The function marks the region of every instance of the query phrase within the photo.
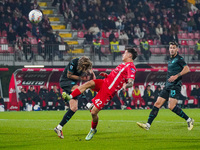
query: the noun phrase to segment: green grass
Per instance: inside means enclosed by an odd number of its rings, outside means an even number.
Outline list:
[[[99,115],[100,119],[97,129],[98,131],[91,141],[85,141],[85,137],[89,131],[91,126],[91,117],[89,111],[78,111],[63,129],[63,131],[65,138],[63,139],[58,138],[53,129],[61,120],[65,112],[63,111],[52,111],[30,112],[4,112],[0,113],[0,149],[23,149],[28,150],[32,149],[39,150],[72,150],[85,149],[89,150],[91,149],[95,150],[99,149],[104,150],[108,149],[113,150],[117,149],[122,150],[135,149],[139,150],[144,149],[152,149],[156,150],[165,149],[165,150],[172,149],[187,149],[189,150],[200,149],[200,109],[185,109],[184,111],[190,116],[195,119],[195,125],[193,131],[188,131],[186,122],[181,118],[177,116],[169,110],[161,109],[150,130],[148,131],[143,130],[136,125],[137,120],[138,121],[146,122],[149,114],[150,110],[102,110]]]

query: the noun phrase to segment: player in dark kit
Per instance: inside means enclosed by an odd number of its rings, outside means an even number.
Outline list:
[[[78,87],[78,85],[77,85],[79,81],[87,81],[87,74],[89,74],[93,76],[92,78],[95,78],[95,76],[92,70],[92,63],[88,57],[84,56],[81,56],[83,57],[72,59],[69,63],[65,68],[60,78],[60,86],[63,90],[62,96],[65,100],[67,94],[71,94],[71,93],[74,89]],[[62,127],[68,122],[77,110],[78,108],[78,102],[77,97],[75,97],[69,101],[70,108],[69,109],[64,116],[62,120],[57,127],[54,128],[54,130],[60,138],[64,138],[62,131]]]
[[[168,101],[168,107],[170,110],[186,120],[188,125],[188,130],[192,130],[194,121],[191,117],[190,119],[177,104],[177,100],[179,97],[181,89],[182,80],[182,76],[187,73],[189,72],[189,68],[182,57],[178,54],[178,44],[175,42],[170,42],[169,47],[170,56],[171,56],[169,61],[168,62],[168,67],[167,78],[165,87],[158,98],[157,99],[151,112],[150,113],[148,120],[149,121],[145,124],[137,122],[137,125],[142,128],[146,130],[149,130],[151,125],[153,121],[156,117],[158,113],[159,109],[164,103],[167,99]]]

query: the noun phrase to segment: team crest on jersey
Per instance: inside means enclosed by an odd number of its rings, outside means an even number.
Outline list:
[[[131,72],[134,73],[135,73],[135,69],[131,68]]]
[[[73,69],[73,65],[70,65],[70,70],[72,70]]]

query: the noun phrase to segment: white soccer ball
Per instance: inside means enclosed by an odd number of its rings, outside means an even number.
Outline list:
[[[39,23],[42,19],[42,12],[39,10],[35,9],[29,12],[29,18],[30,22],[35,23]]]

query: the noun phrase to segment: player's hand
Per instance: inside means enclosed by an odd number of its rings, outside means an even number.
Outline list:
[[[99,75],[104,77],[107,78],[108,74],[104,72],[101,72]]]
[[[176,75],[172,76],[168,79],[169,82],[173,82],[179,77]]]

